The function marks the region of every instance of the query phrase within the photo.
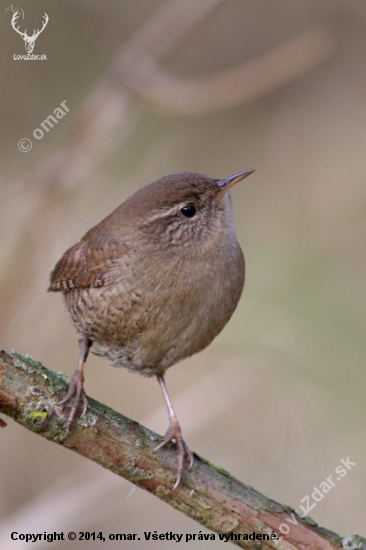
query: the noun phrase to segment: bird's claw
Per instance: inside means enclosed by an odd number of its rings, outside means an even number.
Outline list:
[[[84,378],[83,373],[77,370],[74,373],[71,380],[68,391],[66,395],[58,404],[63,405],[73,399],[71,406],[71,410],[67,419],[64,425],[65,432],[59,441],[63,441],[69,434],[70,428],[74,421],[77,413],[80,402],[82,402],[83,407],[82,412],[80,416],[84,417],[87,411],[88,403],[84,389]]]
[[[178,464],[176,475],[176,480],[172,490],[174,490],[177,488],[181,480],[182,475],[184,468],[184,459],[186,458],[189,462],[188,471],[192,469],[193,463],[193,454],[188,447],[183,439],[179,422],[175,420],[170,422],[170,424],[162,442],[154,450],[158,450],[164,447],[168,443],[173,440],[175,440],[177,446]]]

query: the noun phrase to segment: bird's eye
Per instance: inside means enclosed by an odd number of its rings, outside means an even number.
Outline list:
[[[187,205],[180,208],[180,213],[184,216],[188,218],[191,218],[195,216],[197,211],[195,206],[191,205]]]

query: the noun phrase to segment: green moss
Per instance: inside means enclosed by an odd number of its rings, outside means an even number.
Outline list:
[[[49,403],[42,397],[40,397],[37,402],[33,402],[24,407],[23,413],[22,415],[24,419],[23,424],[30,429],[37,432],[43,430],[46,426],[51,411]]]
[[[133,461],[130,461],[121,471],[128,479],[134,483],[138,483],[140,481],[145,480],[149,480],[154,478],[154,473],[149,470],[144,470],[137,467]]]
[[[33,420],[34,419],[43,418],[47,417],[48,413],[47,411],[33,411],[28,414],[28,417]]]
[[[309,525],[313,526],[317,526],[318,525],[316,521],[314,520],[309,516],[306,516],[302,518],[303,521]]]
[[[54,371],[44,366],[39,362],[34,359],[28,354],[23,355],[19,353],[12,349],[10,355],[13,359],[14,364],[17,368],[21,368],[31,374],[36,373],[46,378],[50,376],[55,378],[67,384],[63,377],[63,373]]]
[[[218,466],[214,464],[210,461],[200,456],[196,455],[202,463],[206,464],[217,471],[221,473],[227,477],[231,479],[232,477],[232,475],[226,470],[222,467]]]
[[[342,540],[342,546],[343,550],[366,550],[366,539],[357,535],[348,535],[350,536],[343,537]]]
[[[168,501],[170,498],[171,492],[172,491],[168,489],[161,485],[159,485],[156,490],[155,493],[159,498],[165,501]]]
[[[62,374],[62,373],[54,371],[45,367],[40,363],[36,361],[28,354],[24,355],[18,353],[13,349],[10,354],[13,359],[14,366],[27,372],[30,374],[35,374],[42,377],[49,382],[48,390],[51,395],[58,395],[63,390],[67,389],[68,385]]]

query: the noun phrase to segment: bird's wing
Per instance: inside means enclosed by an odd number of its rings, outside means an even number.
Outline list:
[[[83,240],[78,243],[67,250],[58,262],[51,274],[51,282],[49,290],[54,291],[62,291],[66,292],[77,288],[100,287],[114,282],[121,277],[121,265],[124,254],[123,248],[113,237],[104,234],[91,241]]]

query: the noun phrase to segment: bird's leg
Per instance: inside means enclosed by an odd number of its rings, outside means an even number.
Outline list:
[[[59,405],[65,404],[73,398],[73,400],[70,413],[65,424],[64,423],[65,432],[60,441],[64,440],[68,436],[70,428],[74,421],[80,402],[82,402],[83,406],[81,417],[85,416],[87,410],[88,404],[84,389],[84,375],[83,371],[85,362],[87,358],[92,341],[86,337],[80,341],[80,351],[78,363],[78,366],[73,375],[66,395],[59,403]]]
[[[192,469],[193,461],[193,454],[188,447],[183,439],[181,429],[178,420],[174,411],[166,388],[164,376],[157,375],[157,379],[162,389],[165,401],[167,406],[169,418],[169,426],[163,441],[155,450],[157,450],[165,446],[166,444],[174,439],[176,442],[177,447],[178,463],[176,479],[173,490],[179,485],[184,467],[184,460],[186,457],[189,462],[188,470]]]

